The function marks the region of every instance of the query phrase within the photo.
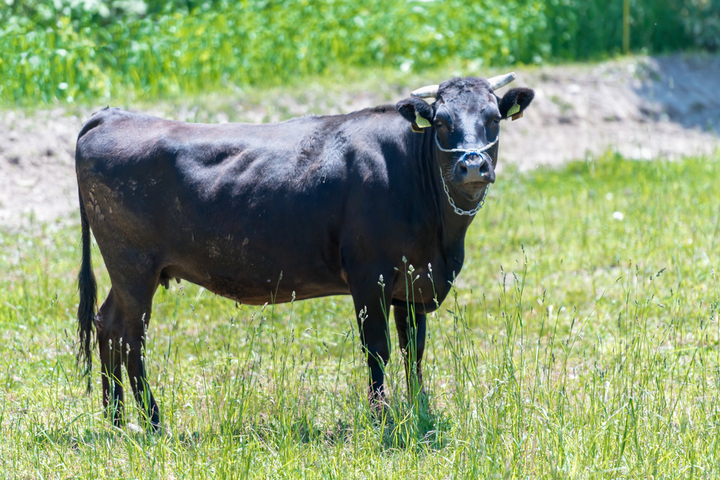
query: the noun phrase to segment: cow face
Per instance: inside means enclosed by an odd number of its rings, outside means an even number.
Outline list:
[[[425,126],[433,137],[433,146],[445,181],[453,191],[470,201],[478,201],[489,183],[494,183],[497,160],[500,120],[521,114],[533,99],[533,91],[526,88],[511,89],[501,98],[496,96],[487,80],[473,77],[451,79],[437,86],[436,101],[431,105],[418,98],[410,98],[397,103],[397,110],[412,123],[413,131],[421,131]]]

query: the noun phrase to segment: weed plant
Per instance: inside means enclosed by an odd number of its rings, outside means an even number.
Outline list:
[[[75,368],[76,273],[79,265],[79,229],[40,224],[25,233],[2,233],[0,245],[0,477],[5,478],[671,478],[716,478],[720,473],[718,394],[720,390],[718,256],[720,170],[718,157],[636,163],[609,154],[598,159],[524,174],[506,168],[467,235],[465,265],[451,296],[428,321],[429,337],[424,367],[428,401],[408,400],[402,363],[396,350],[388,367],[388,405],[381,416],[374,415],[366,400],[366,369],[349,296],[261,307],[238,306],[186,282],[156,295],[146,354],[151,382],[163,412],[164,435],[147,434],[130,425],[118,430],[103,417],[97,371],[89,397]],[[107,293],[108,277],[99,264],[100,290]],[[128,419],[137,424],[138,411],[129,404]]]

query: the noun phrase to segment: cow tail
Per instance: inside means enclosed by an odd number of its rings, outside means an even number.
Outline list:
[[[79,351],[77,355],[77,363],[80,368],[84,365],[83,375],[87,377],[87,391],[89,392],[91,387],[92,353],[91,349],[93,332],[93,326],[96,314],[97,296],[97,285],[94,273],[92,269],[91,250],[91,239],[88,219],[82,198],[79,193],[79,201],[82,235],[82,258],[80,271],[78,277],[79,303],[77,316],[78,320]]]

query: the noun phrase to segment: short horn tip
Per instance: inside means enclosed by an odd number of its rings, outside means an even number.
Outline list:
[[[411,92],[411,97],[422,98],[435,98],[437,94],[439,85],[429,85],[424,87],[417,89]]]
[[[512,72],[505,74],[496,76],[487,80],[490,84],[492,89],[495,90],[500,88],[512,82],[516,79],[516,72]]]

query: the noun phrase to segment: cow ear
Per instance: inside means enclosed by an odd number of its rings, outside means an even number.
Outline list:
[[[521,117],[523,112],[531,103],[534,97],[534,90],[527,88],[513,88],[506,93],[499,102],[499,110],[503,119],[505,119],[509,116],[515,119]]]
[[[400,101],[396,105],[398,112],[413,125],[413,130],[430,126],[432,123],[434,117],[432,107],[422,100],[418,98],[411,97]]]

